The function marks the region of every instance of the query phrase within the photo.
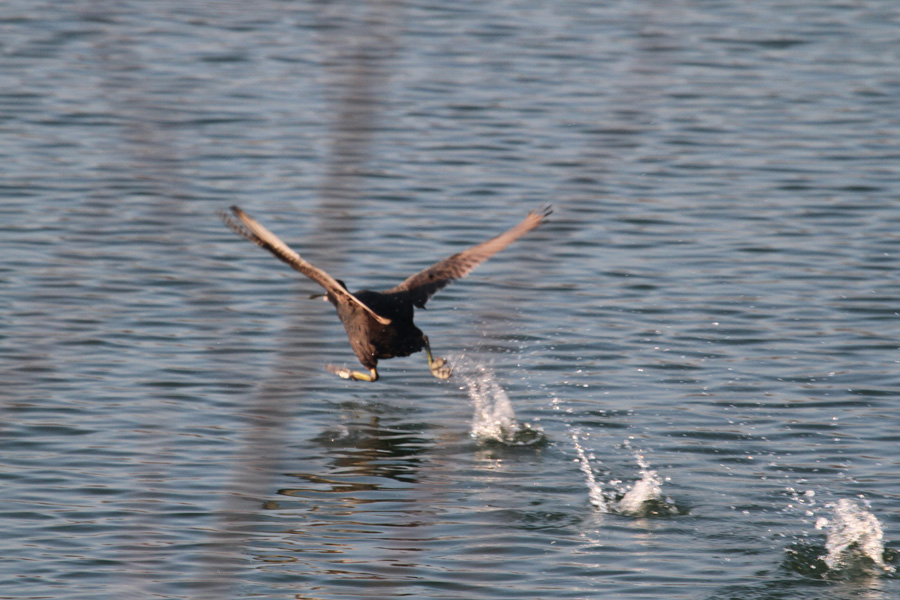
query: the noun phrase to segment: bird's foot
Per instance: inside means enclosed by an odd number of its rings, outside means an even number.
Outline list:
[[[430,371],[437,379],[446,380],[451,376],[452,368],[446,365],[446,360],[440,357],[434,358],[433,357],[428,337],[423,335],[423,340]]]
[[[373,382],[378,379],[378,375],[376,369],[370,369],[369,374],[352,370],[346,367],[340,367],[333,365],[326,365],[326,370],[344,379],[353,380],[357,380]]]
[[[430,362],[429,366],[432,374],[438,379],[445,380],[451,376],[452,372],[452,368],[446,364],[446,360],[442,357],[438,357]]]

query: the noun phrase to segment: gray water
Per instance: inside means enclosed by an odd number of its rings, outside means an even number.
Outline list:
[[[897,598],[900,539],[900,301],[900,9],[894,0],[829,1],[379,3],[17,1],[0,5],[0,526],[0,598],[641,598],[696,599]],[[431,378],[423,354],[382,362],[376,384],[343,381],[324,371],[325,364],[357,365],[331,306],[307,299],[314,285],[223,227],[215,213],[236,203],[352,288],[388,288],[419,269],[503,230],[548,201],[555,209],[552,220],[434,298],[416,322],[458,370],[447,383]]]

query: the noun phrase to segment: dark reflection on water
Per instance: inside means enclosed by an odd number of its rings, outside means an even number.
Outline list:
[[[647,598],[892,598],[898,596],[896,492],[897,479],[899,235],[897,9],[889,0],[860,3],[494,3],[461,6],[430,3],[101,3],[86,0],[64,3],[6,2],[0,10],[0,163],[0,408],[0,521],[4,525],[0,595],[19,598],[198,597]],[[355,364],[332,307],[306,299],[316,287],[220,226],[215,211],[240,204],[307,257],[357,288],[383,288],[516,222],[529,210],[549,201],[557,208],[551,222],[440,294],[416,318],[440,354],[488,366],[518,420],[541,432],[540,443],[514,445],[480,437],[469,385],[432,379],[421,356],[386,361],[376,385],[349,384],[323,372],[323,364]],[[882,566],[864,557],[842,572],[827,563],[834,507],[856,501],[862,539],[876,540],[873,518],[883,530]],[[598,509],[596,494],[618,503],[647,474],[646,463],[660,479],[659,514]]]
[[[431,445],[430,441],[422,436],[428,429],[428,423],[404,423],[397,427],[382,427],[377,417],[373,417],[369,424],[343,424],[340,429],[324,432],[313,440],[321,445],[324,451],[323,455],[333,460],[331,471],[348,475],[369,476],[392,479],[407,483],[414,483],[420,460],[419,455]]]

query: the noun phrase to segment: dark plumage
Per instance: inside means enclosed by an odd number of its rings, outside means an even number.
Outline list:
[[[506,247],[520,237],[544,223],[552,210],[548,207],[532,212],[519,224],[494,238],[447,258],[411,276],[398,285],[384,292],[362,290],[351,294],[341,281],[333,278],[327,273],[307,262],[277,237],[236,206],[231,206],[233,216],[223,212],[221,216],[226,225],[246,239],[268,250],[278,258],[326,289],[325,298],[334,305],[345,328],[352,348],[361,363],[370,372],[364,373],[343,367],[328,366],[330,371],[344,378],[371,381],[377,380],[377,360],[410,355],[425,348],[431,372],[440,379],[448,379],[452,371],[443,358],[433,358],[427,338],[413,322],[414,307],[424,308],[426,303],[435,293],[455,280],[464,277],[478,265]]]

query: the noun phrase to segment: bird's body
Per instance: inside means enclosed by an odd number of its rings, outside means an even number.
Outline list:
[[[408,356],[425,348],[424,333],[413,323],[414,307],[407,292],[378,292],[362,290],[352,294],[376,313],[391,320],[391,324],[385,325],[380,323],[363,310],[352,304],[338,302],[329,297],[329,301],[337,308],[339,317],[345,326],[352,348],[362,364],[368,369],[375,369],[378,360]]]
[[[239,235],[268,250],[275,256],[320,285],[326,290],[325,298],[334,305],[345,328],[352,348],[360,362],[370,372],[364,373],[341,367],[327,367],[333,372],[345,378],[372,381],[378,378],[376,367],[379,360],[407,356],[425,349],[431,371],[439,379],[447,379],[452,372],[444,359],[432,357],[428,339],[413,322],[414,308],[423,308],[433,294],[453,281],[466,275],[479,264],[526,233],[544,223],[551,211],[549,207],[529,214],[521,223],[500,235],[441,261],[411,276],[395,287],[382,292],[361,290],[351,294],[341,282],[304,260],[277,237],[236,206],[231,207],[232,216],[222,212],[222,220]]]

